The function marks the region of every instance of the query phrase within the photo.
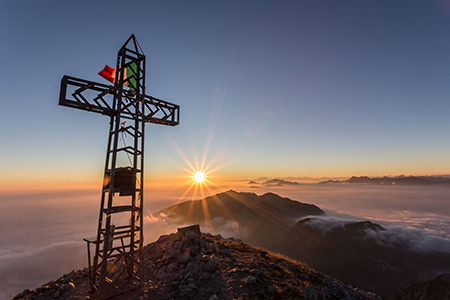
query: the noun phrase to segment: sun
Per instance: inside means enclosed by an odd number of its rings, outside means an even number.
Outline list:
[[[205,180],[205,176],[203,172],[196,172],[194,175],[194,179],[197,183],[201,183]]]

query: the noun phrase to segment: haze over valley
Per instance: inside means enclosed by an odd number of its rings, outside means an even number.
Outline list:
[[[372,238],[391,244],[406,242],[411,249],[424,253],[435,250],[450,254],[450,210],[448,204],[448,197],[450,190],[449,186],[385,186],[363,185],[326,185],[306,183],[295,185],[252,188],[248,183],[248,179],[211,189],[211,196],[233,190],[239,193],[244,192],[260,195],[271,193],[294,200],[315,205],[319,210],[308,222],[316,227],[319,232],[331,232],[346,225],[366,221],[381,225],[386,230],[374,231]],[[1,240],[6,242],[0,247],[0,289],[3,293],[0,297],[6,298],[27,288],[37,287],[74,269],[82,269],[87,265],[86,246],[82,239],[86,237],[92,237],[96,232],[99,191],[73,191],[71,192],[56,192],[1,195],[0,210],[5,230],[0,233]],[[182,222],[176,219],[164,218],[164,209],[186,201],[202,199],[200,196],[186,195],[186,199],[180,199],[176,195],[182,195],[186,188],[181,186],[179,190],[172,190],[172,197],[167,197],[170,193],[165,189],[154,189],[146,196],[145,243],[154,242],[160,235],[175,232],[177,227],[199,221],[198,219]],[[256,244],[263,242],[249,230],[251,226],[234,219],[228,215],[228,219],[210,215],[210,220],[202,223],[202,231],[229,237],[241,238],[245,241]],[[284,230],[302,219],[306,220],[305,216],[295,220],[290,220],[290,225],[282,223]],[[268,218],[273,217],[275,224],[279,213],[266,215],[261,211],[261,217]],[[428,277],[440,275],[429,270]],[[347,238],[354,234],[346,234]],[[323,216],[320,211],[326,212]]]

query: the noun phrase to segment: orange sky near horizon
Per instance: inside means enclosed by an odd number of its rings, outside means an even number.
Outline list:
[[[12,174],[4,175],[0,173],[0,191],[4,192],[37,191],[78,190],[101,190],[103,178],[101,169],[100,171],[85,176],[75,173],[68,172],[54,176],[50,174],[43,175],[30,173],[28,174]],[[395,176],[403,175],[410,176],[441,175],[448,175],[443,168],[431,171],[427,170],[411,172],[403,172],[399,170],[396,172],[376,173],[370,172],[350,173],[328,172],[324,174],[310,172],[309,174],[301,175],[272,171],[274,172],[248,172],[248,174],[242,174],[242,169],[233,174],[230,170],[219,170],[215,172],[206,172],[207,185],[216,189],[222,186],[228,187],[238,183],[245,182],[262,177],[266,177],[270,179],[277,178],[286,178],[297,182],[310,183],[318,182],[324,178],[336,179],[349,178],[352,176],[367,176],[372,177]],[[173,169],[163,173],[151,173],[151,170],[145,173],[145,188],[156,189],[164,189],[168,187],[175,187],[178,189],[189,186],[194,180],[193,176],[195,171],[187,172],[187,169]]]

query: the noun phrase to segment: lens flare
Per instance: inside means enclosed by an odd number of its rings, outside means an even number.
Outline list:
[[[202,172],[196,172],[194,175],[194,180],[198,183],[202,183],[205,179],[205,174]]]

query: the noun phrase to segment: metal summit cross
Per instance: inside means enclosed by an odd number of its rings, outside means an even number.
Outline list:
[[[108,68],[112,73],[113,86],[67,76],[62,77],[59,105],[99,113],[110,117],[110,123],[100,210],[97,235],[96,239],[86,239],[88,251],[89,273],[91,291],[96,293],[101,298],[107,298],[118,289],[138,287],[143,287],[143,235],[144,127],[145,123],[152,123],[173,126],[179,125],[179,106],[150,96],[145,94],[145,57],[134,35],[131,35],[118,52],[116,69]],[[95,254],[91,267],[90,243],[95,245]]]

